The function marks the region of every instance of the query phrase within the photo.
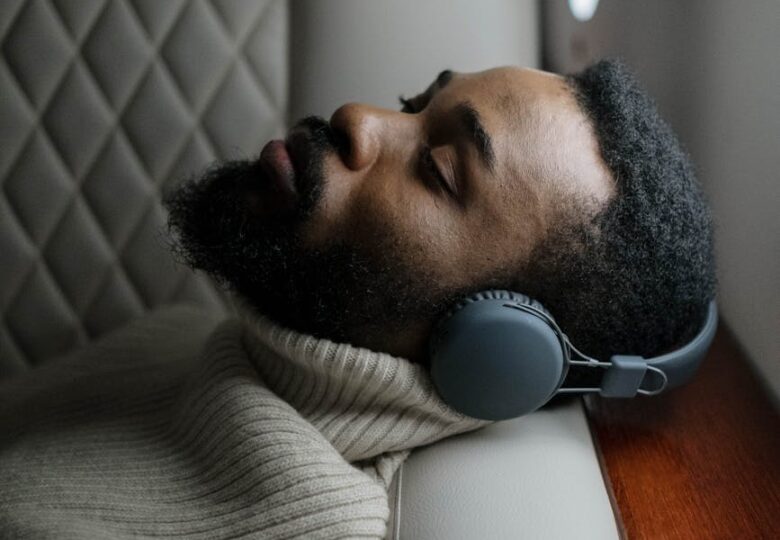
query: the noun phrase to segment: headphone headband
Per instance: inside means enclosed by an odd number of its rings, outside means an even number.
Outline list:
[[[559,393],[577,393],[598,392],[604,397],[619,397],[624,398],[633,397],[637,394],[656,395],[667,389],[677,387],[689,381],[693,376],[704,357],[714,337],[717,327],[717,309],[714,299],[708,305],[704,323],[694,338],[682,347],[659,356],[648,358],[631,355],[613,355],[609,362],[599,362],[584,355],[570,345],[578,355],[588,360],[588,362],[569,361],[573,364],[586,366],[607,368],[599,388],[560,388]]]
[[[648,365],[661,369],[669,379],[668,387],[672,388],[688,382],[692,377],[706,354],[708,349],[711,344],[717,329],[718,316],[716,304],[714,300],[709,303],[704,324],[701,329],[693,339],[682,347],[674,351],[646,360]]]

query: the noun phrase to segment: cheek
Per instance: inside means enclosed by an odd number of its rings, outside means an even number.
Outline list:
[[[446,208],[446,201],[436,200],[436,196],[423,186],[400,186],[394,189],[398,184],[385,183],[360,192],[350,210],[348,225],[345,230],[348,240],[356,242],[370,250],[381,250],[381,256],[393,256],[401,258],[412,268],[418,271],[428,279],[450,283],[457,278],[456,270],[462,267],[463,243],[457,232],[458,228],[452,208]]]
[[[474,227],[445,200],[418,181],[410,178],[389,177],[378,174],[358,180],[338,171],[326,170],[327,180],[324,191],[314,213],[300,230],[305,246],[321,248],[338,240],[360,247],[379,258],[394,257],[400,259],[410,268],[435,283],[459,284],[468,283],[468,271],[474,267],[474,261],[469,258],[474,235],[467,231]]]

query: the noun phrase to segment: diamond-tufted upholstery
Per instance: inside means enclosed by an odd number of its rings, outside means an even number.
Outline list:
[[[175,264],[165,245],[161,191],[215,159],[256,154],[264,141],[283,132],[287,109],[288,53],[288,6],[285,0],[3,0],[0,4],[0,180],[3,189],[0,198],[0,378],[8,377],[83,343],[162,303],[189,301],[224,310],[221,297],[205,278]]]

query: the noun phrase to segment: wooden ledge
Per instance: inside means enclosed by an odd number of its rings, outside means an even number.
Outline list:
[[[604,475],[625,539],[727,539],[780,538],[780,418],[765,388],[761,385],[730,331],[721,324],[709,353],[693,381],[687,385],[656,397],[627,400],[609,400],[590,395],[584,402]]]

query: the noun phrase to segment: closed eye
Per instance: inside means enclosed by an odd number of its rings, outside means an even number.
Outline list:
[[[421,151],[421,162],[426,173],[429,174],[432,179],[438,183],[440,188],[444,190],[452,196],[455,196],[447,180],[440,170],[436,162],[433,158],[432,151],[429,146],[425,145]]]

